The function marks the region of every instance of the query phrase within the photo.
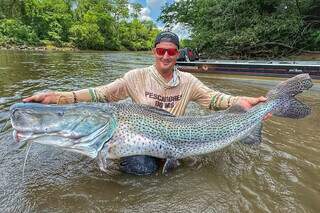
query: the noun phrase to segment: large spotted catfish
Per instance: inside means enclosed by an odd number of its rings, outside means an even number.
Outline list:
[[[14,131],[14,138],[21,143],[31,142],[55,146],[84,154],[92,158],[97,158],[100,168],[105,171],[108,169],[108,164],[111,160],[127,156],[146,155],[167,159],[162,172],[166,172],[177,165],[177,160],[190,156],[206,154],[223,148],[238,140],[248,143],[259,143],[261,139],[261,130],[263,118],[269,113],[278,116],[298,119],[307,116],[312,111],[309,107],[295,98],[297,94],[312,87],[312,81],[308,74],[301,74],[280,83],[280,84],[266,94],[267,100],[246,111],[236,105],[225,111],[214,112],[206,116],[188,116],[176,117],[163,110],[148,106],[128,103],[83,103],[67,105],[48,105],[32,103],[16,103],[11,108],[11,120]]]

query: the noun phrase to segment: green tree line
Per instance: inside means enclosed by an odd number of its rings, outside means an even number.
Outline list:
[[[163,10],[160,19],[168,26],[172,26],[178,23],[182,23],[190,29],[191,36],[189,40],[185,40],[184,44],[199,49],[200,52],[204,52],[210,55],[217,56],[254,57],[273,57],[286,56],[290,54],[297,54],[302,52],[315,51],[320,51],[320,0],[181,0],[169,5],[167,4]]]
[[[147,50],[152,48],[153,42],[156,35],[159,31],[152,21],[141,21],[138,19],[142,6],[136,3],[130,4],[128,0],[0,0],[0,45],[42,45],[51,44],[57,46],[67,46],[69,45],[84,49],[119,50]]]

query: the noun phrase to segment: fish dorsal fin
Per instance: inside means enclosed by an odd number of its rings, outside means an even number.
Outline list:
[[[143,105],[142,105],[145,111],[146,110],[150,112],[165,116],[175,117],[175,115],[171,114],[171,113],[163,109],[154,107],[153,106]]]
[[[244,107],[238,104],[234,104],[236,105],[233,105],[226,110],[226,112],[231,113],[243,113],[247,112],[247,109]]]

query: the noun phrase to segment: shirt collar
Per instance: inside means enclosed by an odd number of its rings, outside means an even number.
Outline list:
[[[169,88],[178,86],[180,82],[180,74],[176,67],[174,67],[173,73],[173,77],[169,82],[165,79],[162,76],[157,70],[154,64],[152,67],[152,72],[153,76],[157,82],[158,81],[161,84],[166,88]]]

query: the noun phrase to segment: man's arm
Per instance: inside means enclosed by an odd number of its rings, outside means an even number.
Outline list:
[[[127,84],[125,78],[120,78],[115,81],[107,85],[97,87],[93,88],[78,90],[79,91],[61,92],[46,92],[37,94],[26,98],[21,101],[25,102],[36,102],[46,104],[68,104],[80,102],[106,102],[117,101],[128,97]]]
[[[266,98],[262,96],[260,97],[253,97],[237,96],[233,96],[225,94],[224,93],[213,90],[204,85],[201,81],[194,77],[193,82],[193,95],[192,93],[193,100],[203,106],[203,107],[215,110],[226,109],[235,104],[241,105],[242,106],[246,109],[248,109],[252,107],[261,102],[267,101],[266,100]]]

